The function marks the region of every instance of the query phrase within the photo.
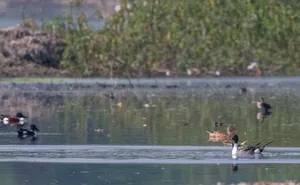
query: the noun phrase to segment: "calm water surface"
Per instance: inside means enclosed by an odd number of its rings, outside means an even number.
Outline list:
[[[33,141],[29,138],[21,140],[17,138],[15,127],[2,127],[0,131],[0,167],[2,178],[8,184],[146,184],[215,184],[219,182],[231,183],[245,181],[286,181],[291,180],[300,181],[300,147],[299,139],[300,121],[300,82],[299,78],[233,79],[218,79],[132,80],[133,88],[126,88],[119,83],[128,84],[128,80],[106,81],[97,79],[77,80],[64,80],[47,83],[13,83],[1,82],[0,87],[0,111],[4,114],[13,114],[20,110],[30,118],[27,122],[36,124],[41,130],[37,140]],[[215,128],[213,124],[216,120],[231,124],[237,129],[241,140],[251,143],[274,141],[266,150],[263,159],[232,160],[230,154],[230,147],[225,147],[218,143],[209,142],[207,131],[220,130],[225,131],[226,127],[222,128]],[[257,120],[257,106],[252,102],[258,100],[262,95],[272,107],[272,115],[261,122]],[[239,93],[240,87],[247,87],[247,93]],[[113,84],[104,87],[102,83]],[[239,170],[232,171],[233,166]],[[115,98],[110,98],[111,92]]]

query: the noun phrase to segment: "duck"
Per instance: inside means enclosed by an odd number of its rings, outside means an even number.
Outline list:
[[[246,156],[250,156],[256,154],[262,154],[262,151],[263,153],[265,147],[273,142],[274,141],[271,141],[263,145],[259,144],[261,143],[257,143],[257,144],[252,146],[250,145],[239,148],[238,141],[239,139],[237,134],[234,134],[232,138],[233,141],[232,156],[234,158]]]
[[[247,92],[247,88],[245,87],[240,87],[239,90],[239,94],[246,94]]]
[[[259,101],[256,102],[257,107],[262,111],[264,111],[268,112],[271,107],[268,103],[265,102],[263,97],[261,97]]]
[[[216,122],[214,123],[215,127],[219,127],[225,125],[225,123],[223,122]]]
[[[236,129],[231,126],[227,126],[226,133],[221,132],[219,131],[215,131],[211,132],[207,131],[207,132],[209,135],[209,137],[226,138],[224,139],[232,137],[234,132],[236,132]]]
[[[21,112],[19,112],[15,115],[17,116],[7,115],[0,115],[0,119],[3,124],[6,125],[12,126],[19,125],[19,124],[22,125],[25,123],[25,119],[28,117],[24,116]]]
[[[38,131],[40,130],[35,126],[37,125],[31,124],[30,126],[30,130],[22,128],[21,128],[17,131],[18,133],[18,137],[23,138],[30,136],[34,136],[34,138],[37,134],[37,130]]]
[[[236,129],[229,125],[227,128],[227,129],[226,133],[225,133],[219,131],[215,131],[211,132],[207,131],[209,134],[209,140],[207,141],[216,142],[220,142],[225,146],[232,146],[233,143],[232,142],[231,138],[236,131]],[[245,146],[245,145],[247,142],[247,140],[239,144],[239,146]]]
[[[227,126],[226,133],[224,133],[220,131],[215,131],[211,132],[207,131],[208,135],[209,133],[209,137],[208,141],[215,142],[221,142],[225,145],[229,145],[225,142],[227,141],[231,138],[236,131],[236,129],[231,126]]]

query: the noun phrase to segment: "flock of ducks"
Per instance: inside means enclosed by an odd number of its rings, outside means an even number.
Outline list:
[[[236,133],[236,129],[235,129],[230,125],[228,125],[227,128],[226,133],[224,133],[220,131],[215,131],[211,132],[207,131],[209,135],[209,141],[214,142],[220,142],[227,146],[232,146],[232,156],[234,159],[241,158],[251,158],[258,154],[260,157],[265,147],[273,142],[274,141],[271,141],[263,145],[260,143],[258,143],[254,145],[247,145],[245,141],[239,144],[239,138],[237,134]],[[258,114],[263,118],[268,117],[266,116],[272,115],[270,111],[271,107],[268,103],[265,102],[263,97],[261,97],[259,101],[255,102],[257,107],[259,110]],[[224,122],[215,122],[215,127],[220,127],[226,125]]]
[[[219,131],[215,131],[211,132],[207,131],[209,135],[209,141],[216,142],[220,142],[227,146],[230,145],[232,146],[232,157],[235,158],[249,156],[247,155],[261,154],[266,146],[273,142],[273,141],[267,143],[262,146],[260,142],[254,145],[246,145],[247,140],[239,144],[239,139],[235,129],[229,124],[225,133]],[[8,115],[0,115],[0,124],[7,126],[17,126],[17,131],[18,137],[21,139],[27,138],[28,136],[32,136],[32,140],[35,140],[37,137],[37,132],[39,129],[33,124],[31,124],[29,129],[23,128],[25,124],[27,117],[22,114],[23,113],[17,112],[16,116]],[[259,114],[264,117],[271,115],[270,110],[271,106],[263,100],[265,99],[261,97],[259,101],[255,102],[259,110]],[[226,125],[224,122],[215,122],[215,127],[220,127]]]
[[[17,128],[17,130],[18,138],[23,139],[28,137],[32,137],[32,141],[36,140],[37,138],[37,131],[39,131],[39,129],[33,124],[30,125],[29,129],[25,128],[24,127],[26,122],[26,118],[28,118],[22,114],[20,112],[15,115],[17,116],[9,115],[0,115],[0,124],[3,126],[16,126]]]

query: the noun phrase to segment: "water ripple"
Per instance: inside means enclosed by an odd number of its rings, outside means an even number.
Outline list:
[[[269,163],[279,164],[287,163],[289,164],[294,163],[300,164],[300,148],[268,147],[264,153],[264,157],[260,159],[245,159],[233,160],[231,157],[230,147],[202,146],[141,146],[101,145],[0,145],[0,162],[36,162],[59,163],[135,163],[168,164],[217,164],[240,163]]]

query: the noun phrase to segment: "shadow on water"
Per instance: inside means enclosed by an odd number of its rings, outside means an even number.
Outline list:
[[[32,179],[22,176],[32,174],[43,165],[44,169],[44,175],[49,174],[55,175],[43,179],[50,184],[69,184],[64,182],[70,177],[71,181],[84,183],[87,176],[86,184],[93,184],[97,181],[106,184],[180,184],[194,184],[198,183],[211,184],[219,182],[233,182],[261,180],[277,181],[292,180],[300,180],[295,174],[299,174],[300,153],[299,149],[289,147],[300,147],[297,136],[300,125],[299,86],[299,78],[269,79],[251,80],[218,79],[196,80],[191,79],[169,80],[132,80],[128,86],[128,80],[106,81],[94,79],[74,80],[66,79],[54,82],[4,82],[0,83],[0,112],[4,114],[14,114],[19,110],[29,117],[28,124],[36,124],[40,130],[37,141],[32,142],[30,138],[18,139],[15,127],[4,127],[0,129],[0,164],[11,165],[11,168],[3,166],[4,174],[9,173],[9,169],[17,169],[25,162],[33,168],[23,173],[15,173],[23,183],[26,179],[34,184],[42,181],[43,175],[35,183]],[[231,160],[231,147],[224,147],[219,143],[209,142],[207,131],[219,130],[225,131],[226,127],[215,127],[214,122],[224,122],[230,124],[236,129],[241,141],[247,140],[249,144],[274,140],[272,144],[265,149],[263,159],[245,160]],[[258,108],[252,102],[258,101],[262,96],[272,107],[270,115],[262,121],[257,119]],[[147,178],[134,173],[148,174]],[[61,175],[50,171],[52,170],[61,171]]]

